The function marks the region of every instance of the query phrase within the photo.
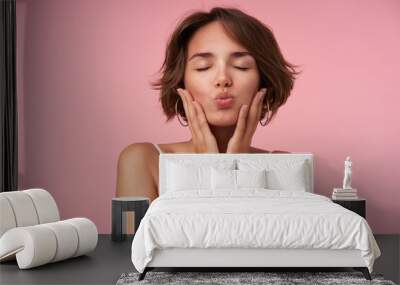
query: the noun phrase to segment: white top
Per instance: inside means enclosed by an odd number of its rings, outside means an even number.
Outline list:
[[[159,146],[158,145],[158,144],[153,143],[153,144],[155,147],[159,152],[159,153],[163,153]]]

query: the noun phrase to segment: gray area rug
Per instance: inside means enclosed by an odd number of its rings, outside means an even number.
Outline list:
[[[155,284],[159,285],[168,284],[176,285],[191,284],[221,284],[225,285],[238,284],[262,284],[275,285],[280,284],[284,285],[305,284],[326,284],[330,285],[359,284],[373,284],[396,285],[394,282],[384,279],[381,274],[371,274],[372,280],[366,280],[361,272],[163,272],[151,271],[146,274],[145,279],[138,281],[139,273],[123,273],[116,283],[118,285],[147,284]]]

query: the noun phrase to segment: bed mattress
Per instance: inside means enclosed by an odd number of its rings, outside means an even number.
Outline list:
[[[166,193],[153,201],[135,234],[132,244],[132,250],[131,255],[133,264],[139,272],[143,272],[145,267],[152,261],[157,250],[171,249],[302,249],[359,250],[367,268],[372,272],[374,260],[381,255],[371,230],[366,220],[360,216],[334,203],[328,197],[303,191],[271,190],[260,188],[254,188],[237,191],[220,191],[216,192],[198,191],[179,191]]]

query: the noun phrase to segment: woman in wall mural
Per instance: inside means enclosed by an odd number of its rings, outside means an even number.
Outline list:
[[[271,30],[258,20],[237,9],[216,7],[209,12],[197,12],[190,15],[180,22],[170,37],[167,47],[160,80],[152,84],[160,93],[160,102],[168,121],[177,116],[180,124],[190,131],[192,138],[188,141],[157,145],[150,143],[135,143],[128,146],[121,152],[118,162],[117,177],[117,196],[148,196],[152,202],[158,195],[158,152],[175,153],[181,152],[190,153],[267,153],[268,151],[251,146],[252,138],[258,125],[265,126],[274,118],[279,108],[285,103],[291,92],[297,72],[292,65],[285,60]]]

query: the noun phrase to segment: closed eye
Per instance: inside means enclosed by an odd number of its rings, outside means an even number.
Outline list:
[[[235,69],[236,68],[243,71],[247,70],[250,68],[237,67],[236,65]],[[198,71],[204,71],[210,68],[208,67],[203,68],[195,69]]]
[[[250,68],[237,67],[236,66],[237,69],[242,70],[248,70]]]
[[[206,68],[195,69],[198,71],[204,71],[208,69],[210,67],[206,67]]]

